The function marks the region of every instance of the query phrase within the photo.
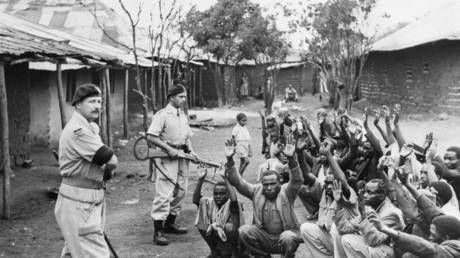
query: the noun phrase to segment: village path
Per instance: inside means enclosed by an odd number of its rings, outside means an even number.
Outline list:
[[[130,120],[130,140],[125,146],[120,143],[117,134],[122,131],[121,126],[116,125],[115,147],[120,163],[116,177],[108,184],[107,203],[107,233],[120,257],[165,257],[169,258],[202,257],[208,255],[208,248],[194,227],[196,208],[190,200],[197,179],[194,166],[192,166],[188,193],[179,222],[189,228],[189,234],[169,237],[171,244],[165,247],[154,246],[152,242],[153,226],[149,216],[154,190],[154,184],[147,181],[142,175],[148,174],[148,163],[136,161],[132,153],[133,142],[140,134],[140,118],[134,115]],[[63,245],[63,240],[55,221],[53,212],[55,201],[47,196],[47,189],[58,186],[60,180],[56,164],[49,150],[41,148],[36,148],[33,155],[35,167],[28,169],[16,169],[16,176],[12,179],[13,217],[10,221],[0,220],[0,257],[57,257]],[[458,131],[460,118],[454,117],[440,121],[430,119],[437,114],[427,114],[423,115],[413,115],[402,121],[402,129],[409,141],[422,142],[426,133],[431,130],[440,138],[440,151],[451,145],[460,145],[460,135]],[[214,113],[214,119],[232,120],[239,111],[247,112],[249,116],[248,128],[253,138],[253,144],[256,155],[252,160],[244,176],[248,180],[254,183],[258,165],[264,160],[260,154],[261,144],[261,131],[260,120],[256,112],[264,106],[262,101],[251,100],[244,102],[242,106],[224,110],[203,110],[190,112],[197,114],[199,121]],[[232,126],[208,131],[194,128],[193,143],[198,154],[202,157],[216,161],[224,161],[223,150],[224,141],[230,136]],[[302,98],[299,104],[301,110],[293,112],[305,114],[314,119],[314,111],[323,104],[314,97],[309,95]],[[245,208],[244,214],[246,222],[250,222],[252,211],[251,203],[246,198],[239,196]],[[296,201],[296,211],[300,220],[304,221],[302,205]],[[203,195],[210,195],[212,187],[206,183],[203,188]],[[297,253],[299,257],[305,257],[305,250],[303,244]],[[360,116],[360,111],[354,111],[354,115]]]

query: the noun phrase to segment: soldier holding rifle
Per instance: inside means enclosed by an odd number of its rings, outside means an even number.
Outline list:
[[[176,218],[179,214],[182,201],[185,197],[188,181],[189,165],[189,161],[180,157],[180,153],[184,152],[189,154],[197,160],[197,157],[193,150],[190,138],[192,134],[191,129],[188,124],[188,119],[183,110],[187,97],[186,89],[182,84],[177,84],[169,87],[167,97],[169,102],[166,107],[157,112],[154,116],[151,124],[147,132],[147,139],[167,153],[170,157],[158,159],[161,161],[155,163],[157,171],[156,189],[151,212],[151,216],[154,221],[154,243],[158,245],[167,245],[168,243],[165,233],[183,234],[187,233],[187,228],[179,227],[175,222]]]

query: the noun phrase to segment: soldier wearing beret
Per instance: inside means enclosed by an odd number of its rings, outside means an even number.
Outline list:
[[[104,181],[110,177],[118,162],[113,150],[105,145],[99,135],[99,128],[94,121],[98,119],[101,108],[101,98],[99,88],[92,84],[86,84],[77,88],[72,103],[75,109],[74,113],[62,131],[59,144],[59,169],[62,179],[58,197],[55,208],[55,217],[65,241],[65,245],[61,254],[61,258],[70,255],[74,257],[110,257],[109,249],[103,233],[105,221],[104,211],[105,207],[104,198]]]
[[[147,136],[148,140],[169,154],[169,158],[161,158],[159,162],[156,162],[157,168],[157,172],[156,189],[151,212],[151,216],[154,222],[154,243],[158,245],[167,245],[168,243],[165,233],[183,234],[187,233],[187,228],[179,227],[175,222],[176,218],[181,210],[181,203],[185,196],[188,182],[189,165],[187,160],[183,159],[178,159],[178,152],[183,151],[196,157],[192,147],[190,138],[193,134],[189,126],[187,117],[183,110],[187,97],[186,88],[180,84],[175,84],[169,88],[167,97],[169,102],[166,107],[157,112],[154,116],[151,124],[147,132]]]

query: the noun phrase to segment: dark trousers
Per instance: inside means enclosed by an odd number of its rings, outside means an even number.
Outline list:
[[[242,243],[247,248],[248,252],[254,255],[264,257],[268,257],[272,254],[281,254],[285,258],[291,258],[295,257],[295,253],[299,245],[302,241],[297,232],[292,230],[287,230],[279,235],[272,235],[254,225],[244,225],[239,228],[239,238]]]
[[[207,236],[205,231],[199,230],[200,234],[206,242],[211,250],[212,253],[218,255],[215,257],[220,257],[224,258],[231,257],[235,254],[236,255],[238,250],[237,246],[238,242],[238,233],[237,229],[233,227],[233,224],[227,223],[224,229],[227,237],[227,241],[223,242],[218,235],[214,230]],[[236,257],[238,256],[233,256]]]

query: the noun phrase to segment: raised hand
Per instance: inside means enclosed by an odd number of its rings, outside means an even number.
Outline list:
[[[283,152],[289,159],[289,157],[293,157],[295,153],[296,148],[294,144],[295,144],[295,142],[292,136],[290,136],[286,138],[286,144],[284,148]]]
[[[394,125],[397,125],[399,122],[401,108],[400,104],[395,104],[393,111],[394,111]]]
[[[310,129],[311,128],[311,124],[309,120],[304,116],[300,116],[302,117],[300,118],[306,129]]]
[[[368,123],[369,109],[367,106],[364,110],[363,117],[364,122],[363,120],[364,127],[368,128],[366,127],[368,127]]]
[[[332,187],[333,197],[336,202],[339,202],[341,200],[342,196],[342,184],[336,180],[334,180]]]
[[[373,224],[377,230],[382,231],[382,230],[384,226],[380,219],[379,219],[376,217],[371,217],[373,218],[369,218],[369,220],[372,224],[373,222]]]
[[[433,140],[433,132],[431,132],[426,135],[423,145],[421,146],[425,149],[429,147]]]
[[[381,112],[382,114],[385,119],[389,119],[390,117],[390,110],[388,106],[384,105],[383,107],[382,105]]]
[[[232,158],[236,152],[236,143],[233,138],[229,139],[228,139],[225,144],[225,154],[227,158]]]
[[[426,154],[426,158],[427,162],[431,163],[436,155],[437,154],[438,146],[438,139],[435,137],[434,139],[432,134],[431,132],[432,141],[430,146]]]
[[[202,181],[206,178],[207,174],[207,170],[205,167],[204,169],[199,167],[197,171],[198,177],[198,179]]]
[[[375,117],[374,122],[373,120],[374,125],[378,125],[381,115],[381,113],[379,109],[375,109],[374,112]]]
[[[300,151],[305,149],[307,147],[308,135],[304,134],[302,135],[300,135],[297,140],[296,145],[296,150]]]
[[[329,153],[330,153],[332,145],[332,143],[328,141],[325,141],[320,148],[319,153],[323,155],[325,155]]]
[[[398,169],[394,171],[396,175],[399,179],[403,185],[407,185],[408,183],[408,175],[407,173],[403,173]]]

